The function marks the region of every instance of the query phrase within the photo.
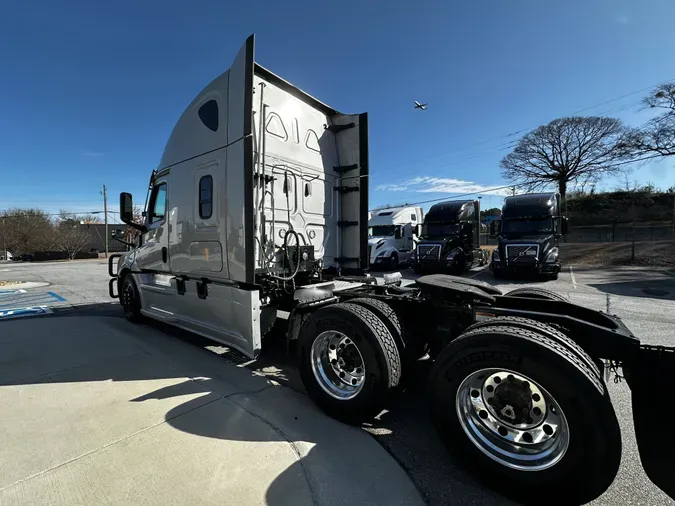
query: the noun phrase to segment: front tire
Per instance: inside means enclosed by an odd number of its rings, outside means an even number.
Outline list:
[[[430,376],[432,418],[443,440],[453,453],[462,457],[481,479],[504,495],[526,504],[576,504],[585,503],[601,495],[614,480],[620,463],[621,441],[619,426],[602,380],[588,366],[589,357],[582,361],[578,350],[573,350],[533,329],[504,325],[476,328],[460,336],[440,353]]]
[[[371,419],[382,411],[390,395],[398,385],[401,378],[401,361],[397,345],[386,325],[374,312],[363,306],[349,303],[340,303],[319,308],[303,325],[298,340],[300,356],[299,363],[301,378],[310,397],[329,416],[350,424],[358,424]]]
[[[123,308],[125,318],[130,321],[135,323],[140,321],[142,319],[141,308],[140,294],[131,274],[129,273],[124,276],[122,284],[122,289],[120,293],[120,302]]]

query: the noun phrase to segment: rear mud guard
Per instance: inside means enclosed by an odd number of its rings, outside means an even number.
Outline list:
[[[632,392],[632,406],[635,430],[641,460],[646,473],[650,480],[673,499],[675,499],[675,430],[672,425],[675,397],[675,348],[671,348],[642,345],[635,359],[623,364],[623,370]]]

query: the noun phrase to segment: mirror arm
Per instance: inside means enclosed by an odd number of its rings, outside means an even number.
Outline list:
[[[140,231],[142,233],[146,233],[147,231],[147,227],[143,224],[139,224],[132,222],[127,222],[126,224],[131,227],[135,229]]]

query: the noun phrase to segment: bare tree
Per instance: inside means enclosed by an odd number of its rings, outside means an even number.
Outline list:
[[[509,181],[523,185],[531,192],[555,185],[564,198],[570,183],[583,187],[597,182],[604,175],[620,172],[621,168],[616,162],[623,159],[629,160],[632,155],[631,151],[626,147],[624,138],[626,131],[620,120],[606,117],[563,117],[541,126],[522,137],[513,151],[501,160],[502,175]]]
[[[638,155],[670,156],[675,155],[675,83],[668,83],[657,86],[643,101],[644,107],[660,110],[660,114],[650,120],[643,126],[639,128],[631,129],[627,137],[626,144]]]
[[[126,224],[125,229],[125,240],[132,243],[135,243],[137,236],[139,232],[138,230]],[[133,205],[133,222],[137,224],[142,224],[144,220],[141,207],[137,205]]]
[[[72,260],[81,251],[91,242],[91,237],[87,230],[82,227],[78,221],[66,219],[59,222],[56,229],[56,240],[59,249],[67,254],[68,258]]]

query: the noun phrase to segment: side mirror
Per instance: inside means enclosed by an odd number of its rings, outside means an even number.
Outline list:
[[[133,222],[133,201],[132,194],[124,192],[120,193],[120,218],[122,222],[128,224]]]
[[[501,220],[494,220],[490,222],[489,232],[489,236],[492,238],[496,238],[500,235],[501,227]]]
[[[133,201],[131,193],[122,192],[120,195],[120,218],[122,222],[144,233],[147,230],[145,226],[138,224],[134,223],[133,210]]]
[[[563,235],[567,234],[568,230],[568,224],[567,217],[562,217],[561,220],[561,234]]]

